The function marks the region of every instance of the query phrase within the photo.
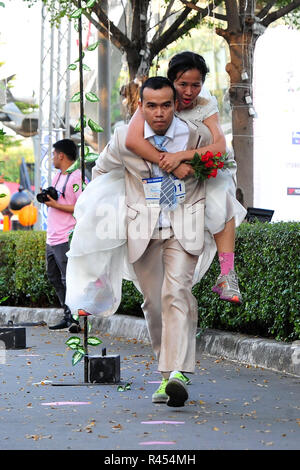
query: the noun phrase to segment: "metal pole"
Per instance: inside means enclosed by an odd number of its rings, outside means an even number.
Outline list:
[[[61,25],[60,23],[58,27],[57,38],[57,45],[56,68],[56,89],[55,112],[55,136],[56,140],[58,140],[60,124],[60,117],[59,119],[60,111],[60,107],[61,93],[60,89],[61,79],[61,46],[62,38]]]
[[[101,152],[110,139],[111,115],[110,111],[111,105],[111,88],[110,71],[111,67],[110,60],[110,42],[99,33],[98,36],[100,43],[98,49],[98,95],[100,99],[98,106],[98,111],[99,121],[104,130],[102,133],[98,133],[98,151]],[[102,0],[101,6],[106,15],[108,12],[108,4],[107,0]]]
[[[80,121],[81,149],[80,155],[81,171],[81,177],[82,185],[85,181],[85,172],[84,149],[84,108],[83,85],[83,75],[82,52],[82,19],[80,14],[78,21],[79,45],[79,64],[80,86]],[[86,315],[84,318],[84,347],[85,351],[84,362],[84,382],[87,383],[88,381],[88,368],[89,364],[88,351],[88,323]],[[79,0],[78,4],[78,8],[81,8],[81,0]]]
[[[50,89],[49,112],[49,134],[48,157],[48,184],[50,187],[52,180],[52,144],[53,134],[52,136],[53,128],[53,76],[54,54],[54,27],[55,26],[51,25],[51,40],[50,63]]]
[[[70,98],[70,71],[67,67],[66,78],[66,86],[65,107],[65,138],[70,138],[70,106],[69,102]],[[71,64],[70,63],[71,57],[71,20],[69,20],[68,25],[68,34],[67,55],[67,65]]]
[[[41,38],[40,61],[40,81],[39,104],[39,126],[38,143],[35,147],[35,195],[40,192],[41,180],[41,158],[42,152],[43,130],[43,97],[44,75],[44,57],[45,25],[45,5],[43,5],[41,9]],[[42,229],[42,209],[41,205],[38,205],[38,220],[36,226],[37,231]]]
[[[81,175],[82,185],[85,181],[85,172],[84,149],[84,108],[83,85],[83,74],[82,51],[83,53],[82,46],[82,19],[80,14],[78,21],[79,45],[79,59],[80,91],[80,122],[81,130],[80,128],[81,140],[81,150],[80,155],[81,171]],[[78,0],[78,8],[81,9],[81,0]]]
[[[85,316],[84,319],[84,347],[85,351],[84,362],[84,383],[88,383],[89,382],[88,371],[89,364],[88,349],[88,323],[87,316]]]

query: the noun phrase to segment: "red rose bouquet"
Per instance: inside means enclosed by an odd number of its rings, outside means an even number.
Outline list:
[[[193,168],[195,172],[194,176],[201,181],[211,178],[215,178],[219,169],[225,168],[229,168],[231,162],[226,162],[227,154],[222,154],[219,152],[214,154],[208,150],[205,154],[201,154],[195,153],[193,159],[189,162]]]

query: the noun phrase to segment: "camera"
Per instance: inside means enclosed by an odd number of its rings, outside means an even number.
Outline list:
[[[59,194],[55,187],[51,186],[45,189],[44,189],[39,193],[36,196],[38,202],[43,203],[47,202],[49,199],[48,200],[48,195],[55,200],[57,200],[59,196]]]

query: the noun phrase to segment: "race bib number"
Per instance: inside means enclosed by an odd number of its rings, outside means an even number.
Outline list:
[[[160,195],[161,189],[162,177],[155,177],[151,178],[146,178],[142,179],[145,197],[147,206],[155,207],[159,207]]]
[[[151,178],[146,178],[142,179],[145,197],[147,206],[156,207],[160,207],[160,200],[161,186],[163,177],[155,177]],[[186,192],[185,191],[185,185],[184,181],[178,179],[174,179],[175,194],[177,199],[178,203],[182,203],[185,199]]]
[[[179,179],[175,179],[174,181],[175,189],[175,194],[177,198],[178,203],[182,203],[185,199],[186,192],[185,191],[185,182]]]

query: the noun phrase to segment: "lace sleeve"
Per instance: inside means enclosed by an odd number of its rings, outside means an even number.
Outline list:
[[[211,96],[211,98],[207,103],[207,104],[202,107],[202,121],[216,113],[219,112],[216,96]]]
[[[199,122],[203,122],[205,119],[218,112],[217,100],[213,95],[209,99],[199,96],[197,101],[197,105],[192,109],[184,110],[178,113],[179,117],[197,126]]]

